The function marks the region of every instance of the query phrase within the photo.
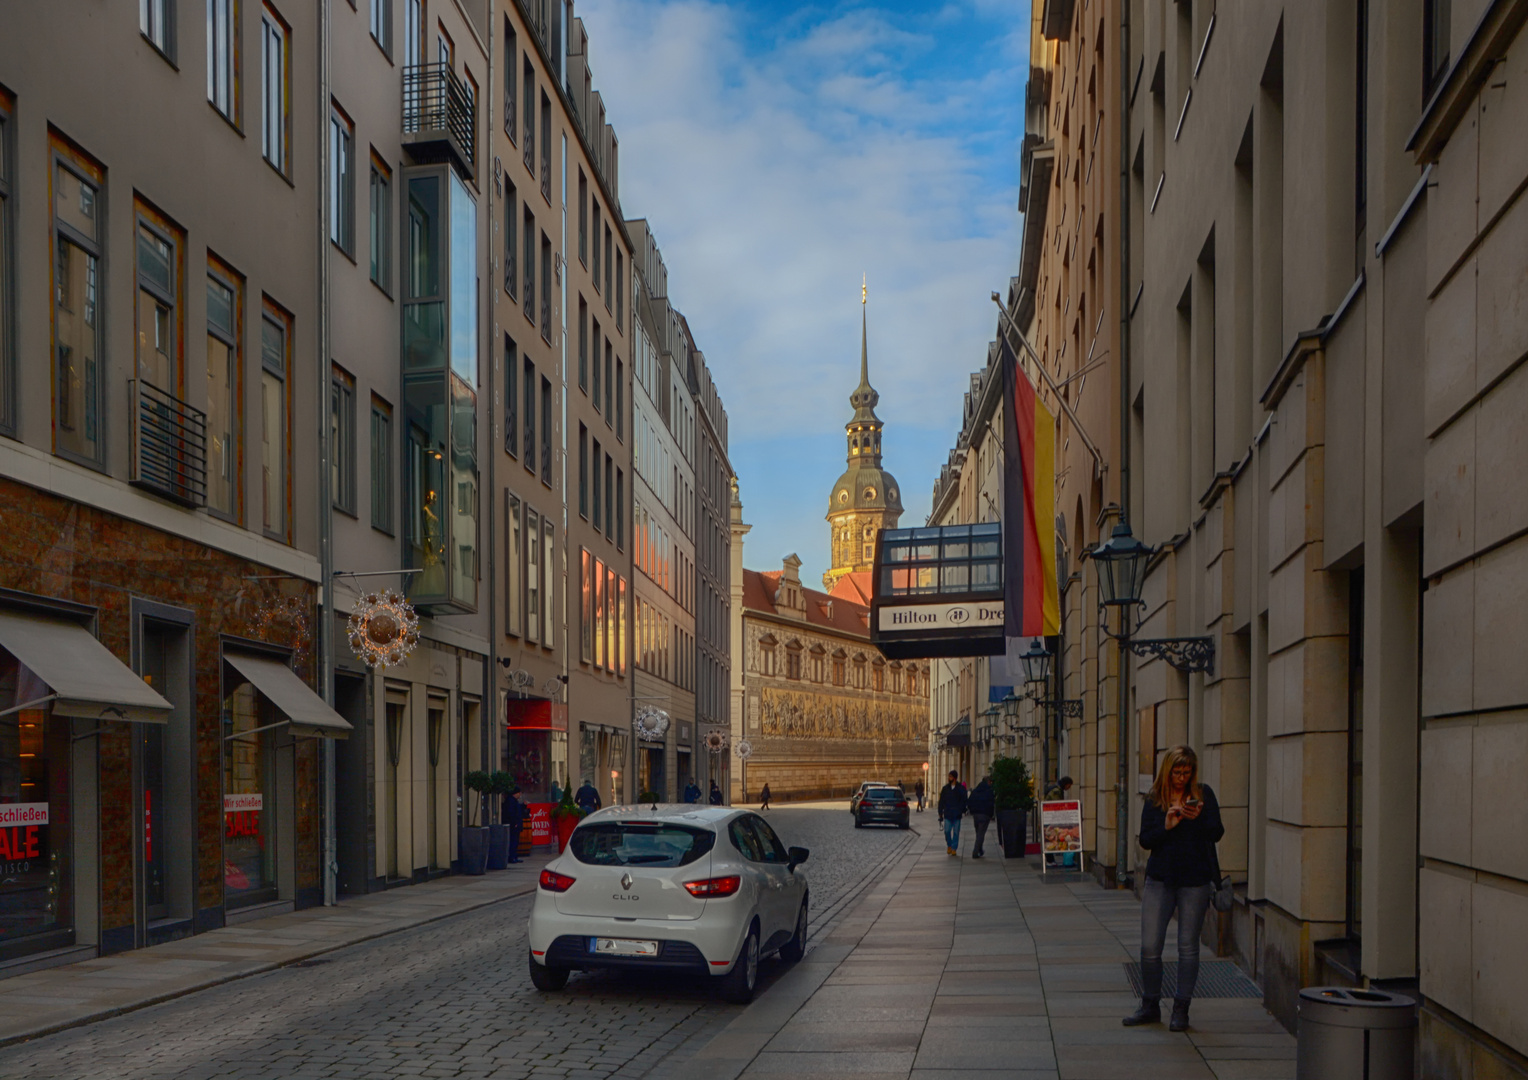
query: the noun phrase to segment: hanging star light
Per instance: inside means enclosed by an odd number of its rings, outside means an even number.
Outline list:
[[[746,762],[751,756],[753,752],[752,744],[747,740],[739,740],[734,747],[734,752],[739,759]]]
[[[638,737],[647,740],[661,740],[670,726],[670,716],[665,710],[651,706],[642,706],[637,712],[634,725]]]
[[[397,666],[411,653],[418,643],[418,617],[412,606],[403,595],[390,589],[361,594],[354,604],[348,622],[349,643],[356,656],[371,668]]]
[[[728,744],[728,737],[725,731],[714,727],[704,736],[704,744],[707,750],[712,753],[722,753],[726,751]]]

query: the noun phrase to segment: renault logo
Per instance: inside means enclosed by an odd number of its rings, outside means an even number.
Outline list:
[[[631,876],[629,873],[624,873],[620,881],[623,890],[630,890],[633,884],[633,880]]]

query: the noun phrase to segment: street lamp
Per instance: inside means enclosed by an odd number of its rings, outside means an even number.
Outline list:
[[[1029,650],[1020,656],[1026,684],[1031,685],[1048,683],[1052,656],[1040,638],[1032,638]]]
[[[1155,551],[1133,536],[1128,522],[1115,525],[1110,539],[1093,550],[1090,555],[1098,567],[1098,579],[1102,605],[1125,608],[1140,605],[1146,565]]]
[[[1131,629],[1131,609],[1145,605],[1141,598],[1147,566],[1156,551],[1133,536],[1129,524],[1122,522],[1115,526],[1110,539],[1091,551],[1090,559],[1096,564],[1101,607],[1116,607],[1120,612],[1119,633],[1113,633],[1104,625],[1105,632],[1138,657],[1162,659],[1181,672],[1214,674],[1214,639],[1207,636],[1168,638],[1134,638]]]

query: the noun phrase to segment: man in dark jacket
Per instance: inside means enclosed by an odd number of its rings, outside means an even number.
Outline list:
[[[995,795],[989,777],[984,776],[969,796],[967,805],[972,818],[975,831],[975,840],[973,850],[973,858],[984,858],[984,837],[995,811]]]
[[[687,804],[699,804],[702,795],[701,790],[692,778],[686,785],[683,794],[683,801]]]
[[[516,785],[504,798],[501,810],[502,821],[509,827],[509,838],[508,863],[519,863],[519,845],[526,811],[526,807],[518,798],[521,789]]]
[[[944,827],[948,854],[958,857],[958,852],[961,820],[967,809],[968,793],[966,787],[959,780],[957,770],[951,770],[948,775],[948,782],[942,789],[938,797],[937,810]]]
[[[582,785],[575,794],[574,802],[586,815],[591,814],[600,809],[602,804],[599,794],[589,780],[585,779]]]
[[[709,799],[710,805],[723,805],[723,800],[722,793],[715,780],[711,780]]]

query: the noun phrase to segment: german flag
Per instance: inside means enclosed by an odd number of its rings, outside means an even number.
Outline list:
[[[1059,608],[1056,572],[1054,492],[1055,480],[1055,417],[1039,398],[1004,334],[1000,357],[1004,381],[1004,547],[1005,637],[1042,637],[1059,634]]]

